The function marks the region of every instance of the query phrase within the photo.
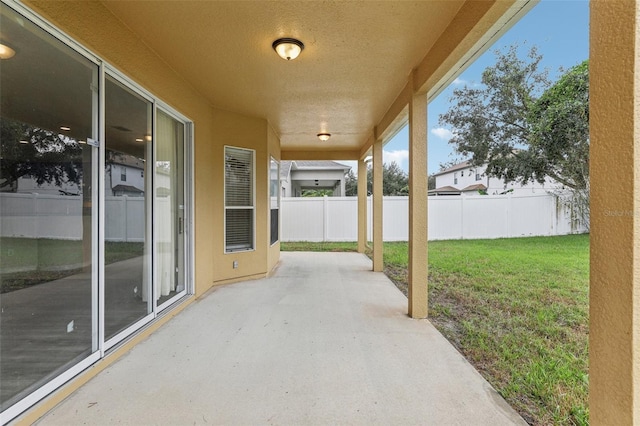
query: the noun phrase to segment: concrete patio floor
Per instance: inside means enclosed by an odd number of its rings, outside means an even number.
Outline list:
[[[237,425],[277,424],[283,425],[338,424],[505,425],[526,423],[427,320],[412,320],[406,315],[407,299],[383,274],[371,272],[371,262],[365,255],[354,253],[320,253],[282,252],[280,266],[271,278],[239,283],[218,288],[204,296],[73,394],[37,423],[43,425],[108,424],[214,424]]]

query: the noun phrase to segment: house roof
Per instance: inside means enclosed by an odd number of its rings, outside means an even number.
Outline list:
[[[283,180],[288,181],[292,165],[292,161],[281,161],[280,164],[280,179]]]
[[[483,184],[472,184],[474,185],[470,185],[461,190],[463,192],[477,191],[482,190],[486,191],[487,187]]]
[[[454,165],[448,168],[433,174],[433,176],[439,176],[448,173],[467,168],[467,167],[471,167],[471,163],[470,160],[466,160],[462,162]]]
[[[427,191],[430,194],[449,193],[453,193],[458,194],[462,191],[452,186],[444,186],[442,187]]]
[[[293,168],[296,169],[312,170],[316,169],[331,170],[350,170],[352,167],[333,161],[325,161],[319,160],[313,161],[307,160],[303,161],[301,160],[293,161]]]
[[[280,164],[280,178],[288,182],[291,170],[305,170],[309,171],[316,170],[338,170],[347,171],[351,169],[351,167],[334,161],[321,161],[323,160],[313,161],[307,160],[303,161],[299,160],[293,161],[282,160]]]
[[[140,193],[144,193],[144,191],[133,186],[129,185],[124,185],[120,184],[113,187],[113,191],[131,192]]]

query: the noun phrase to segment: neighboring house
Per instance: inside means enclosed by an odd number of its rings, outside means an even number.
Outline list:
[[[109,160],[105,165],[105,191],[107,196],[120,196],[143,197],[145,190],[144,169],[145,165],[143,160],[130,155],[112,153]],[[14,185],[4,188],[1,192],[24,193],[36,193],[44,195],[80,195],[82,191],[79,183],[67,181],[58,185],[54,182],[39,185],[32,176],[28,175],[19,178]],[[158,182],[158,186],[161,186],[161,182]]]
[[[518,195],[540,194],[558,188],[558,184],[551,179],[547,179],[544,185],[537,182],[530,182],[526,184],[512,183],[505,183],[504,179],[489,176],[485,173],[486,165],[476,167],[471,165],[469,161],[464,161],[439,172],[433,175],[436,180],[435,189],[429,191],[429,195],[459,195],[463,193],[466,195],[479,195],[481,191],[491,195],[498,195],[506,193],[512,193]]]
[[[111,152],[105,170],[105,178],[106,194],[114,196],[136,196],[134,197],[144,196],[145,181],[144,174],[144,170],[145,164],[142,160],[131,155]]]
[[[281,161],[280,170],[282,197],[298,197],[302,196],[302,191],[306,189],[328,189],[333,191],[332,196],[345,196],[345,176],[352,167],[333,161]]]

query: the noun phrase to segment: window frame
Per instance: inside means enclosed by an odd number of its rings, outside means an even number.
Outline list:
[[[256,250],[256,150],[238,146],[224,145],[223,158],[223,171],[224,175],[223,182],[223,196],[224,200],[223,204],[224,212],[224,254],[233,254],[254,251]],[[230,149],[246,151],[251,152],[251,190],[252,194],[251,199],[251,206],[227,206],[227,183],[226,164],[227,150]],[[252,233],[252,237],[251,246],[247,248],[228,249],[227,244],[227,210],[250,210],[252,213],[251,229]]]
[[[280,161],[270,155],[269,170],[269,204],[270,226],[270,236],[269,234],[270,247],[272,247],[280,241],[280,234],[281,230],[280,221],[281,191],[280,190],[281,186],[280,173]],[[278,210],[278,222],[277,235],[275,241],[271,234],[272,230],[271,221],[272,220],[271,215],[273,210]],[[276,166],[276,185],[272,186],[273,179],[271,179],[272,167],[274,163]],[[274,209],[271,204],[271,202],[275,195],[270,192],[275,187],[276,208]]]

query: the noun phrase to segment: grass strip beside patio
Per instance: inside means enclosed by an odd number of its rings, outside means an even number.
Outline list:
[[[589,235],[572,235],[557,237],[538,237],[509,239],[433,241],[429,243],[429,294],[430,320],[465,356],[514,408],[531,424],[588,424],[588,333]],[[384,243],[385,272],[406,295],[407,282],[407,243]],[[282,250],[287,250],[288,244],[282,244]]]

